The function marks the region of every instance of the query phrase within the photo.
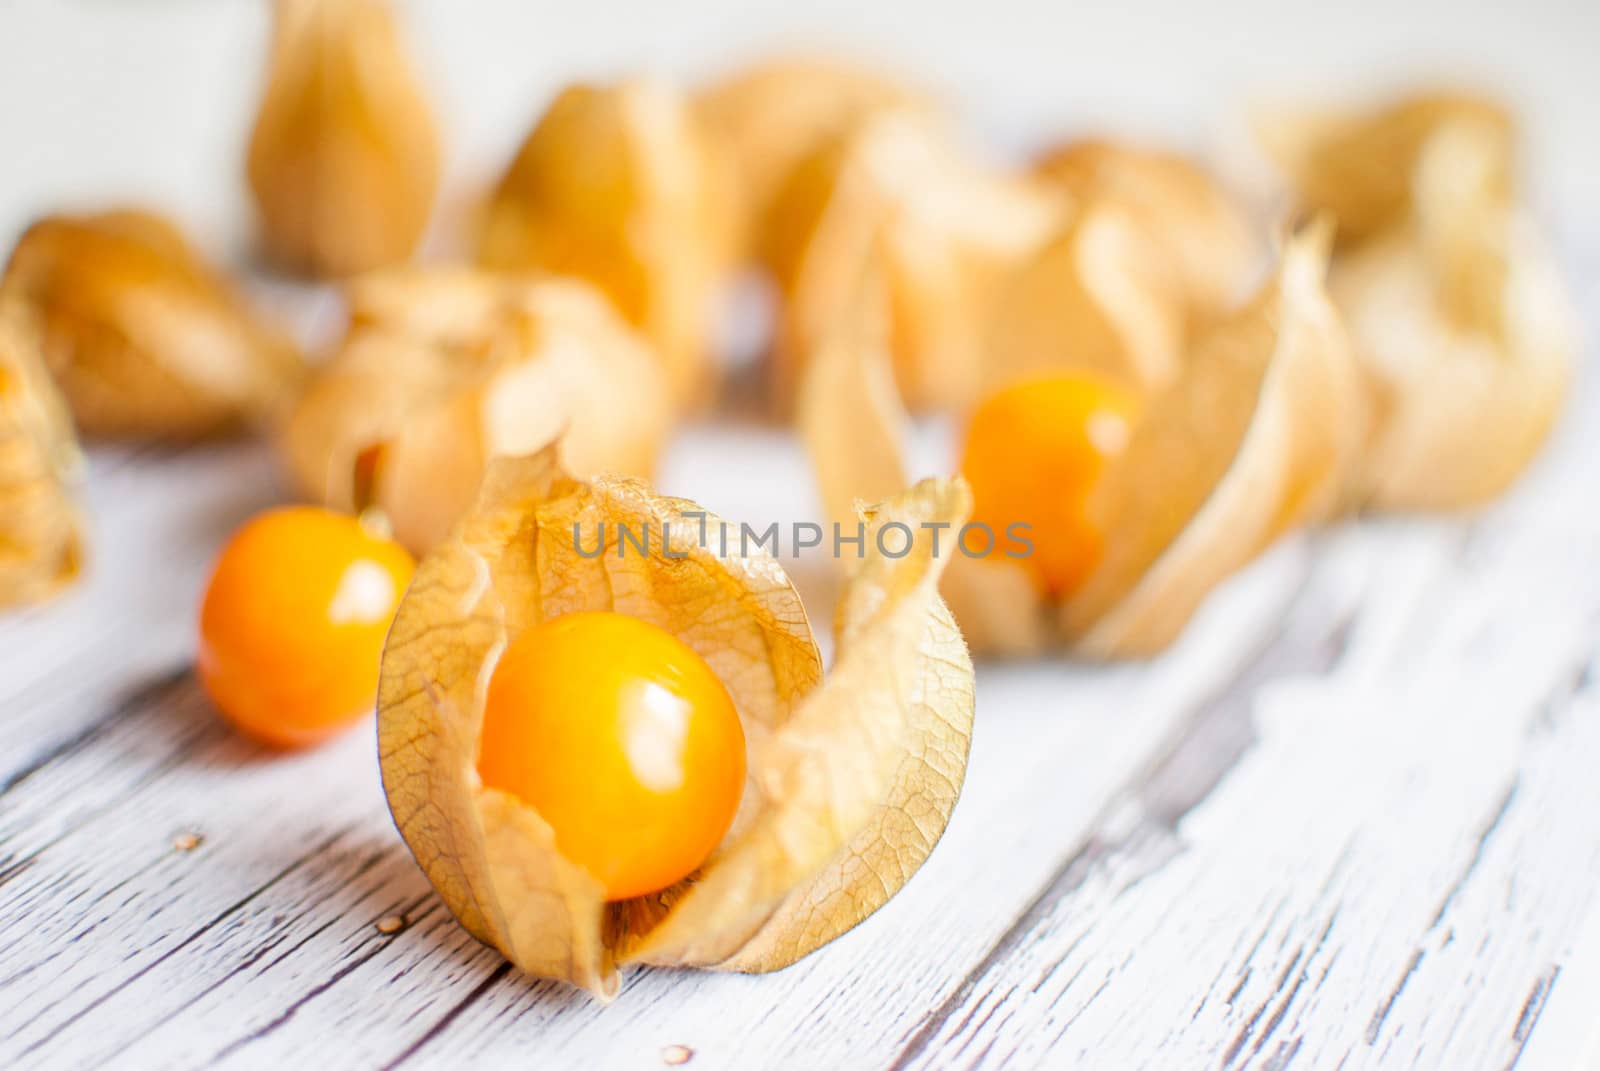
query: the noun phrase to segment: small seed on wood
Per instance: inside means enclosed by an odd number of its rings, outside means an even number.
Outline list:
[[[188,832],[176,836],[172,842],[173,849],[179,852],[190,852],[199,847],[203,842],[203,838],[199,833]]]
[[[687,1063],[694,1058],[694,1049],[678,1044],[665,1046],[661,1051],[661,1059],[664,1064],[672,1066],[679,1066]]]
[[[408,920],[404,915],[391,915],[381,918],[375,925],[379,933],[386,936],[396,934],[406,927]]]

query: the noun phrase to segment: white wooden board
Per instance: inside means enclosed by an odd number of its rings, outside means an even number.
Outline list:
[[[377,783],[370,726],[310,754],[274,758],[216,723],[189,672],[194,604],[207,562],[231,525],[281,495],[270,459],[259,446],[94,452],[88,491],[98,557],[89,582],[60,601],[0,623],[0,1066],[266,1067],[505,1066],[654,1067],[685,1045],[696,1067],[1164,1067],[1581,1067],[1600,1043],[1600,561],[1600,395],[1585,374],[1558,441],[1513,496],[1474,520],[1367,522],[1287,542],[1223,590],[1173,652],[1147,665],[1096,668],[1054,663],[984,667],[970,776],[950,830],[924,870],[876,917],[794,968],[764,978],[640,970],[612,1007],[514,973],[452,923],[390,826]],[[662,482],[739,520],[804,519],[812,507],[803,457],[776,431],[697,429],[680,442]]]

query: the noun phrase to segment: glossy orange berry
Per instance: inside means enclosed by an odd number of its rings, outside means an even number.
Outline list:
[[[727,833],[741,800],[746,770],[744,734],[734,703],[714,671],[693,649],[663,629],[631,616],[610,612],[581,612],[550,619],[525,630],[508,645],[495,669],[487,691],[478,765],[483,784],[515,796],[538,811],[553,829],[560,852],[602,882],[609,900],[629,899],[668,887],[695,871]]]
[[[1003,547],[1012,525],[1022,524],[1033,551],[1018,561],[1029,570],[1040,590],[1054,599],[1071,594],[1102,555],[1103,535],[1089,510],[1090,496],[1106,467],[1127,442],[1137,408],[1137,398],[1113,382],[1084,372],[1026,380],[1003,389],[985,400],[973,414],[966,435],[960,470],[971,485],[974,498],[973,522],[988,526]]]
[[[368,531],[357,519],[320,508],[294,507],[268,511],[247,522],[231,538],[216,563],[204,595],[200,615],[197,666],[200,679],[219,711],[241,731],[279,748],[307,746],[331,737],[372,710],[375,700],[382,647],[397,606],[413,572],[413,559],[402,546]]]

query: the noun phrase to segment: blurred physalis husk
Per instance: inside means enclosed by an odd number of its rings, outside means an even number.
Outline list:
[[[1192,334],[1240,304],[1267,268],[1265,246],[1243,203],[1199,163],[1177,153],[1106,140],[1088,139],[1063,144],[1040,155],[1033,172],[1064,190],[1087,210],[1100,203],[1117,205],[1150,245],[1152,258],[1164,265],[1175,287],[1186,329]]]
[[[275,0],[273,41],[263,96],[249,146],[248,175],[258,212],[262,245],[274,262],[313,276],[342,276],[404,261],[418,245],[430,216],[441,170],[439,139],[431,108],[414,73],[387,0]]]
[[[78,576],[84,556],[84,527],[70,486],[81,464],[68,412],[43,364],[37,326],[31,311],[16,301],[0,298],[0,609],[37,602],[51,596]]]
[[[14,249],[0,289],[29,306],[41,321],[45,361],[67,399],[80,431],[87,436],[193,438],[269,419],[293,395],[304,369],[294,341],[259,317],[227,279],[207,264],[171,223],[152,213],[123,209],[97,215],[47,217],[26,230]]]
[[[1112,198],[1098,196],[1076,202],[1065,225],[1020,265],[1005,287],[992,313],[986,359],[975,392],[980,395],[1003,383],[1064,370],[1094,371],[1142,394],[1159,389],[1177,377],[1193,320],[1168,250],[1127,206]]]
[[[1146,395],[1173,382],[1190,343],[1243,298],[1264,268],[1265,251],[1241,205],[1201,167],[1178,155],[1106,141],[1088,140],[1066,144],[1041,155],[1033,172],[1063,192],[1071,206],[1064,226],[1023,263],[1008,285],[993,318],[984,387],[1062,370],[1091,371]]]
[[[486,267],[506,271],[544,271],[584,278],[607,294],[625,318],[656,344],[677,400],[691,406],[700,404],[714,385],[711,346],[720,297],[732,269],[735,216],[731,209],[733,183],[730,165],[688,101],[674,89],[650,80],[633,80],[606,87],[573,86],[559,94],[528,137],[483,209],[477,258]]]
[[[453,535],[423,560],[399,610],[384,653],[378,705],[379,750],[388,801],[399,829],[435,888],[465,928],[525,971],[574,983],[607,1001],[618,993],[618,966],[641,963],[761,973],[787,966],[853,927],[888,901],[927,857],[945,828],[964,777],[972,721],[973,671],[965,646],[936,589],[944,559],[932,551],[927,525],[961,525],[971,497],[960,481],[926,481],[864,514],[866,551],[843,591],[835,622],[837,657],[826,677],[805,610],[783,568],[762,549],[720,557],[697,532],[722,524],[688,501],[657,496],[639,482],[606,477],[585,483],[566,476],[549,450],[492,463],[476,504]],[[485,682],[500,651],[525,628],[561,614],[594,610],[627,613],[665,629],[697,651],[729,689],[745,731],[749,775],[738,813],[724,841],[692,876],[655,894],[607,904],[600,882],[558,852],[551,827],[533,807],[482,784],[476,769]],[[879,552],[876,533],[893,524],[912,532],[898,558]],[[649,534],[654,552],[615,553],[618,526]],[[591,557],[579,546],[603,537],[604,553]]]
[[[771,235],[775,277],[784,299],[774,354],[776,389],[780,406],[790,404],[806,363],[867,284],[879,288],[887,316],[887,344],[894,375],[905,403],[915,411],[967,405],[986,376],[990,331],[997,305],[1019,267],[1063,223],[1065,200],[1042,182],[985,170],[965,155],[941,124],[919,112],[877,113],[818,150],[792,173],[772,215],[783,229]]]
[[[1081,586],[1062,602],[1046,600],[1020,565],[998,558],[955,555],[945,575],[944,595],[975,652],[1018,657],[1060,647],[1094,659],[1153,655],[1173,642],[1209,592],[1288,530],[1324,519],[1336,506],[1360,442],[1365,411],[1347,339],[1322,282],[1330,236],[1327,225],[1316,225],[1289,239],[1276,269],[1256,296],[1208,330],[1191,346],[1174,381],[1151,395],[1125,450],[1113,461],[1091,499],[1106,549]],[[906,481],[904,441],[896,427],[903,419],[870,326],[845,328],[819,352],[802,395],[801,424],[826,504],[835,513],[855,497],[880,495]]]
[[[1358,454],[1366,413],[1348,337],[1324,286],[1333,228],[1323,218],[1287,239],[1279,264],[1258,294],[1199,338],[1173,386],[1152,399],[1123,453],[1112,463],[1095,496],[1107,549],[1083,585],[1060,607],[1059,624],[1073,649],[1091,657],[1135,657],[1153,655],[1174,641],[1210,591],[1291,530],[1327,520],[1335,511]]]
[[[1414,209],[1417,173],[1437,134],[1447,128],[1469,128],[1482,149],[1487,172],[1480,179],[1495,198],[1509,202],[1515,181],[1515,129],[1510,115],[1500,104],[1484,97],[1462,92],[1440,92],[1413,96],[1374,110],[1276,110],[1257,116],[1253,125],[1267,155],[1285,174],[1299,204],[1307,211],[1330,213],[1338,223],[1338,246],[1358,243],[1406,222]]]
[[[748,254],[764,262],[782,255],[766,248],[769,237],[783,231],[781,220],[772,218],[776,202],[790,175],[819,148],[869,115],[890,109],[935,111],[935,104],[924,92],[890,74],[858,64],[830,57],[797,55],[771,59],[740,70],[712,84],[698,94],[695,105],[713,134],[725,145],[738,181],[739,246]]]
[[[1574,313],[1554,261],[1513,199],[1512,127],[1503,109],[1489,101],[1457,95],[1413,98],[1368,116],[1279,120],[1268,146],[1278,151],[1303,201],[1341,209],[1340,230],[1347,237],[1334,258],[1329,288],[1348,325],[1369,393],[1372,418],[1369,440],[1350,490],[1350,504],[1380,509],[1456,509],[1480,504],[1503,491],[1539,451],[1561,408],[1577,343]],[[1297,151],[1284,155],[1285,140]]]
[[[350,330],[331,359],[319,369],[289,419],[282,441],[290,467],[305,494],[325,505],[358,512],[373,507],[386,515],[399,541],[420,554],[443,538],[471,503],[487,461],[495,455],[525,453],[559,440],[561,461],[574,473],[649,475],[670,426],[673,410],[664,373],[651,346],[627,325],[598,291],[576,279],[501,276],[472,269],[402,269],[366,276],[349,288]]]

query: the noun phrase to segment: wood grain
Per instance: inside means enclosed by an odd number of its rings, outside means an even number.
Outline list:
[[[1591,460],[1600,454],[1600,397],[1587,382],[1559,444],[1509,500],[1473,521],[1372,521],[1289,542],[1228,585],[1173,652],[1147,665],[1095,668],[1056,663],[984,667],[970,778],[944,842],[898,898],[851,933],[793,968],[765,978],[640,970],[610,1008],[513,972],[453,924],[394,835],[377,785],[370,726],[312,754],[270,757],[217,724],[188,672],[193,610],[205,564],[230,526],[280,493],[268,458],[256,447],[96,452],[89,486],[99,560],[88,585],[59,602],[0,624],[0,1066],[269,1067],[660,1066],[669,1046],[692,1048],[692,1067],[1306,1066],[1569,1067],[1593,1041],[1600,991],[1600,791],[1600,672],[1600,518]],[[736,519],[787,519],[807,480],[803,458],[776,433],[699,429],[681,443],[662,482]],[[745,469],[711,463],[728,455],[760,459]]]

